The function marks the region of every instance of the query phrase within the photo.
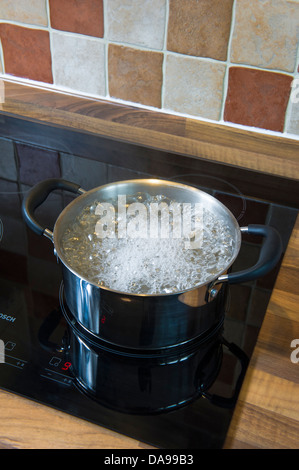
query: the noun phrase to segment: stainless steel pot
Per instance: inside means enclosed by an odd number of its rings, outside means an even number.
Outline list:
[[[59,179],[48,179],[33,187],[24,199],[22,208],[25,221],[34,232],[50,239],[54,245],[54,251],[61,263],[63,277],[65,301],[74,318],[89,332],[111,345],[137,349],[158,349],[172,347],[194,340],[212,329],[222,320],[224,313],[225,285],[253,280],[265,275],[276,265],[281,255],[282,247],[280,236],[274,228],[268,226],[256,225],[240,228],[236,220],[229,210],[215,198],[204,192],[189,186],[162,180],[151,179],[123,181],[105,185],[86,192],[77,184]],[[152,195],[163,194],[181,203],[201,203],[220,217],[224,218],[229,228],[231,236],[234,240],[234,251],[229,262],[213,279],[208,279],[188,290],[172,294],[161,294],[145,295],[120,292],[100,286],[81,276],[67,261],[61,246],[61,239],[70,222],[88,205],[93,203],[95,199],[108,202],[124,194],[133,194],[144,191]],[[34,210],[41,205],[51,192],[58,189],[67,190],[79,195],[60,214],[55,224],[53,233],[47,228],[42,227],[35,219]],[[228,273],[240,250],[242,232],[263,236],[265,240],[257,263],[249,269],[235,273]]]

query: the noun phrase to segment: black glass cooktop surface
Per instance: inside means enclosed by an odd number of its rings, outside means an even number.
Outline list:
[[[159,448],[174,449],[219,448],[223,446],[234,408],[232,398],[244,370],[243,353],[250,358],[267,305],[278,269],[260,281],[230,287],[223,321],[215,329],[190,348],[170,355],[143,360],[121,354],[114,355],[107,351],[97,351],[95,359],[93,354],[81,356],[91,380],[104,384],[98,396],[85,389],[75,375],[71,356],[67,347],[70,340],[70,329],[64,316],[63,288],[61,268],[54,255],[52,243],[44,237],[39,237],[30,231],[23,221],[21,213],[22,188],[17,192],[9,192],[1,179],[0,188],[0,342],[1,349],[0,380],[1,388],[139,440]],[[268,211],[265,220],[277,224],[281,217],[272,218],[275,213],[284,214],[284,222],[281,227],[285,247],[295,219],[296,210],[261,202],[262,211]],[[259,244],[249,239],[243,243],[236,269],[243,263],[252,262],[253,256],[258,255]],[[82,335],[80,346],[88,340]],[[287,234],[285,220],[289,220]],[[67,320],[76,327],[71,317]],[[55,199],[47,204],[57,204]]]

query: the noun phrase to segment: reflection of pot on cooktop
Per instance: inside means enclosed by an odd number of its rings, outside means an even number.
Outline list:
[[[209,399],[212,403],[224,407],[231,408],[235,405],[248,363],[248,359],[244,352],[233,343],[228,343],[222,336],[223,330],[222,323],[218,324],[216,328],[199,340],[192,341],[182,346],[160,350],[145,351],[121,348],[112,349],[84,329],[74,318],[65,305],[61,303],[61,310],[55,310],[46,319],[39,332],[40,343],[43,347],[54,351],[58,349],[64,350],[67,363],[71,365],[71,372],[80,391],[107,408],[125,413],[146,415],[171,411],[180,408],[196,399],[204,397]],[[242,364],[232,397],[222,397],[208,392],[218,376],[221,369],[223,358],[223,347],[227,348],[237,359]],[[61,347],[50,342],[50,337],[62,317],[62,311],[67,323],[67,328]]]
[[[173,347],[198,339],[222,322],[224,287],[228,283],[239,283],[256,279],[264,275],[276,265],[281,253],[281,240],[276,230],[268,226],[254,225],[240,229],[236,220],[229,210],[215,198],[204,192],[193,187],[167,181],[150,179],[125,181],[106,185],[86,192],[77,185],[63,180],[50,179],[38,184],[28,194],[23,203],[23,213],[28,226],[39,235],[44,235],[53,241],[56,254],[61,262],[64,285],[65,301],[75,320],[91,333],[112,347],[118,346],[128,348],[150,350]],[[225,229],[230,255],[219,261],[224,261],[216,271],[211,271],[203,279],[192,282],[184,288],[168,292],[158,291],[146,293],[117,290],[112,287],[103,286],[86,276],[80,267],[84,262],[79,256],[79,268],[73,266],[63,246],[63,239],[66,233],[81,214],[97,202],[109,204],[121,195],[146,194],[153,198],[161,194],[178,204],[198,205],[209,212]],[[80,195],[65,208],[56,221],[53,232],[40,226],[34,216],[34,211],[54,189],[65,189]],[[229,269],[237,257],[240,249],[242,231],[265,237],[258,262],[254,266],[241,272],[229,273]],[[208,253],[223,248],[222,243],[218,248],[219,232],[216,225],[208,230]],[[185,251],[199,256],[195,263],[195,270],[202,248],[193,250],[187,249]],[[166,240],[166,249],[170,241]],[[205,227],[203,216],[203,232]]]

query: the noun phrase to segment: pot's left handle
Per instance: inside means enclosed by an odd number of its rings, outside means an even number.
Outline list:
[[[35,218],[34,213],[37,208],[46,200],[50,193],[58,189],[66,190],[76,194],[82,194],[86,192],[78,184],[62,179],[51,178],[43,181],[35,185],[28,193],[25,197],[22,204],[22,210],[23,216],[26,222],[30,229],[37,234],[45,236],[53,241],[53,233],[47,228],[42,227]]]

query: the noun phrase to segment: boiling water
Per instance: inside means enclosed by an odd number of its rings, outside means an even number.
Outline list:
[[[165,294],[185,291],[213,279],[229,265],[234,251],[234,240],[226,223],[203,207],[198,207],[196,212],[190,204],[185,205],[180,217],[172,210],[164,213],[170,218],[162,219],[162,211],[156,225],[150,226],[154,219],[150,219],[151,210],[163,201],[165,207],[172,208],[175,202],[162,195],[151,196],[141,192],[133,196],[126,197],[126,204],[120,207],[119,200],[110,201],[109,207],[114,207],[115,211],[105,210],[105,204],[95,201],[82,211],[64,233],[62,240],[62,248],[66,262],[78,275],[93,283],[121,292],[137,294]],[[141,219],[140,212],[135,211],[134,203],[143,203],[145,218]],[[125,227],[127,231],[125,237],[122,231]],[[165,220],[169,225],[164,232],[165,228]],[[181,232],[174,231],[181,227]]]

